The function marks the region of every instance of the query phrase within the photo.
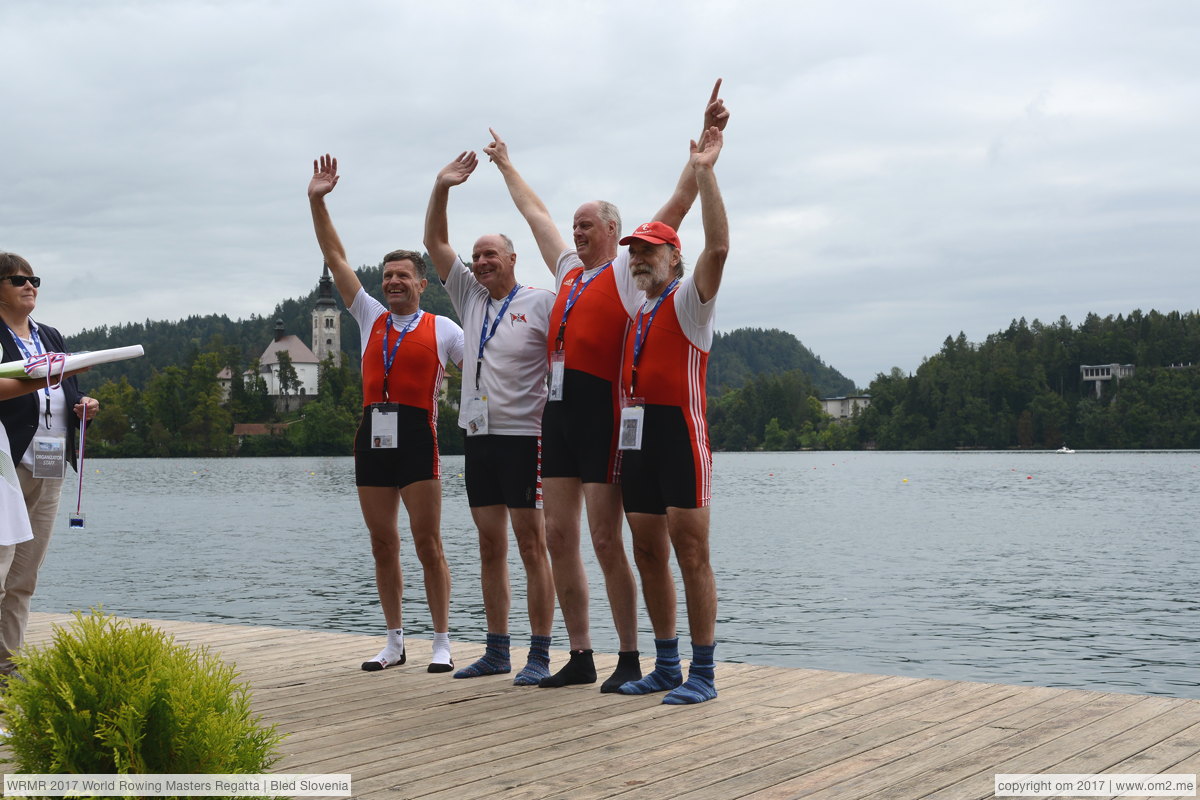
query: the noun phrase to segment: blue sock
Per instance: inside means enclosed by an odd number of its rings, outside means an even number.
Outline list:
[[[542,679],[550,676],[549,666],[550,660],[549,648],[551,643],[551,636],[532,635],[527,663],[514,679],[513,684],[519,686],[538,685]]]
[[[671,639],[655,639],[656,657],[654,670],[648,675],[636,681],[626,682],[617,689],[621,694],[639,695],[663,691],[668,691],[677,687],[682,683],[682,675],[678,650],[678,638]]]
[[[688,680],[682,685],[667,694],[662,703],[676,705],[701,703],[718,697],[715,682],[714,645],[693,645],[693,657],[689,670]]]
[[[474,663],[454,673],[453,678],[469,678],[489,675],[504,674],[511,671],[510,658],[510,638],[508,634],[496,634],[488,633],[486,639],[486,648],[484,656]]]

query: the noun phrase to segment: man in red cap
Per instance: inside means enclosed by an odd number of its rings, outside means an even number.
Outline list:
[[[568,248],[544,204],[512,166],[505,143],[493,132],[494,141],[483,149],[502,173],[517,208],[529,224],[545,262],[556,279],[557,298],[549,319],[550,384],[542,425],[544,506],[547,538],[555,584],[571,648],[569,664],[540,683],[544,688],[596,682],[588,619],[588,585],[580,550],[580,517],[585,503],[593,546],[604,577],[619,642],[618,666],[600,690],[614,693],[621,685],[641,677],[637,638],[637,586],[622,542],[620,469],[616,422],[620,365],[625,330],[642,297],[628,271],[627,252],[618,250],[620,219],[615,205],[597,200],[581,205],[573,217],[573,249]],[[673,194],[654,218],[678,226],[696,197],[695,170],[686,166]],[[705,108],[704,128],[725,126],[729,116],[718,96],[719,79]]]
[[[692,275],[685,276],[677,231],[659,220],[644,224],[619,242],[629,248],[629,271],[646,297],[626,338],[621,386],[620,445],[624,452],[621,481],[624,509],[632,531],[635,556],[655,637],[656,668],[644,678],[623,684],[617,691],[630,695],[666,691],[665,704],[690,704],[715,699],[714,664],[716,609],[716,585],[709,558],[709,505],[711,494],[712,461],[706,422],[706,368],[714,330],[715,297],[720,284],[729,243],[727,218],[713,169],[723,143],[723,133],[714,126],[705,131],[698,146],[693,141],[691,161],[701,201],[705,243]],[[682,573],[693,651],[688,680],[683,683],[676,629],[676,596],[669,561],[672,545]]]

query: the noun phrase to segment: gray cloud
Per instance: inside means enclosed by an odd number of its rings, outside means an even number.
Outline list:
[[[733,117],[718,172],[732,221],[733,247],[718,316],[722,330],[747,325],[787,329],[861,385],[895,365],[910,371],[960,329],[975,341],[1021,317],[1052,320],[1151,308],[1190,310],[1198,295],[1200,71],[1194,51],[1200,11],[1186,3],[695,3],[449,2],[433,8],[411,3],[151,2],[53,3],[16,0],[0,6],[0,107],[4,108],[5,191],[0,194],[0,247],[25,254],[46,279],[38,315],[69,332],[96,325],[210,313],[267,314],[276,300],[308,292],[321,268],[303,197],[314,156],[337,154],[344,175],[330,206],[354,263],[375,263],[387,249],[418,246],[426,198],[436,170],[464,149],[481,149],[492,125],[509,141],[514,160],[567,230],[574,207],[600,196],[620,204],[628,228],[655,212],[675,182],[713,79],[721,75]],[[515,238],[522,281],[545,285],[550,278],[497,173],[486,163],[451,198],[451,237],[466,252],[479,232],[501,230]],[[697,213],[682,228],[685,254],[700,247]]]

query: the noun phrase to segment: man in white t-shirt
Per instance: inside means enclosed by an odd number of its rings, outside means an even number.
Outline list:
[[[516,258],[511,240],[502,234],[483,235],[475,242],[469,269],[449,244],[447,209],[450,188],[465,182],[477,165],[476,154],[467,151],[439,171],[427,211],[424,245],[464,326],[464,356],[459,425],[465,432],[465,475],[468,500],[479,535],[482,589],[488,628],[486,650],[479,660],[455,673],[457,679],[510,673],[511,669],[508,621],[511,599],[507,562],[508,530],[510,520],[526,573],[531,642],[527,663],[513,680],[514,685],[536,685],[549,674],[549,649],[554,610],[554,584],[547,548],[541,496],[541,419],[546,398],[546,335],[554,293],[518,284],[514,273]]]
[[[376,671],[405,663],[398,512],[401,501],[405,505],[416,551],[423,570],[425,589],[434,629],[433,653],[428,672],[450,672],[453,667],[449,634],[450,575],[440,536],[441,487],[439,449],[436,435],[437,401],[445,364],[462,362],[462,331],[451,319],[422,312],[418,301],[427,284],[425,263],[418,252],[398,250],[384,255],[382,281],[386,307],[366,293],[348,261],[345,250],[324,201],[338,181],[337,161],[326,154],[315,162],[308,193],[316,237],[342,299],[361,329],[364,414],[354,444],[355,478],[362,513],[370,534],[377,589],[387,626],[387,643],[378,655],[362,663],[363,671]]]

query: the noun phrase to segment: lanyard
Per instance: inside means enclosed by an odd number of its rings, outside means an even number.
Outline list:
[[[392,326],[392,313],[388,312],[385,325],[382,350],[384,368],[383,397],[384,402],[388,402],[388,393],[387,389],[390,370],[399,347],[408,333],[419,319],[422,313],[420,308],[399,334],[394,346],[389,349],[388,341]]]
[[[482,361],[486,344],[493,338],[499,325],[516,293],[523,287],[518,283],[513,288],[505,299],[489,331],[488,326],[488,316],[490,312],[490,299],[485,305],[485,310],[480,337],[477,360],[477,366],[475,380],[475,390],[479,391],[480,376]]]
[[[45,396],[44,423],[47,430],[51,428],[52,417],[50,405],[51,373],[51,359],[47,358],[41,342],[36,323],[29,318],[30,335],[37,351],[36,356],[45,358],[47,367],[46,387],[42,390]],[[31,354],[19,336],[6,324],[7,328],[15,343],[27,362],[34,358],[36,354]],[[59,384],[62,378],[60,373]]]
[[[561,350],[563,347],[568,314],[590,284],[612,265],[612,261],[600,268],[598,272],[586,281],[576,281],[568,295],[556,339],[556,348]]]
[[[644,307],[638,311],[637,328],[635,337],[631,383],[631,397],[636,392],[637,380],[637,371],[645,342],[648,338],[649,332],[659,308],[667,297],[673,293],[679,283],[678,279],[673,279],[655,303],[646,321],[644,334],[642,325],[644,316]]]

